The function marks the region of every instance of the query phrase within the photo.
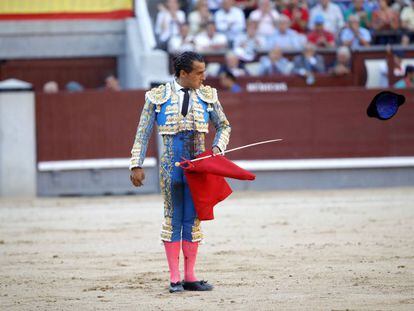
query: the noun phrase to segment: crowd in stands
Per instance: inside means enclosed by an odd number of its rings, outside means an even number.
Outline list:
[[[159,47],[173,54],[189,50],[205,53],[225,53],[225,62],[216,74],[225,73],[224,80],[250,74],[243,64],[256,60],[259,65],[259,74],[280,74],[284,75],[297,74],[305,77],[311,84],[314,73],[328,73],[339,75],[350,73],[350,51],[366,46],[396,44],[409,45],[414,36],[414,0],[257,0],[189,0],[185,1],[167,0],[159,5],[155,23],[155,31]],[[335,62],[331,64],[325,64],[323,57],[316,52],[320,48],[336,48],[337,54]],[[288,51],[296,51],[300,54],[289,60],[283,55]]]
[[[80,83],[76,81],[70,81],[65,84],[63,88],[59,89],[59,84],[55,81],[47,81],[43,86],[43,92],[50,94],[57,93],[62,90],[70,92],[81,92],[87,88]],[[98,90],[117,91],[122,91],[119,81],[115,75],[111,73],[106,76],[104,80],[104,84],[98,88]]]

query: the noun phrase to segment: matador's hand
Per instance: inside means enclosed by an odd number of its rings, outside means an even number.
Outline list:
[[[140,168],[137,167],[132,169],[130,177],[131,181],[134,186],[139,187],[143,185],[143,181],[145,178],[145,176],[144,169]]]
[[[219,154],[221,154],[221,150],[216,146],[215,145],[212,149],[214,155]]]

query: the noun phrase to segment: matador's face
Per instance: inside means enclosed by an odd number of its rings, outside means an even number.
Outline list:
[[[206,67],[204,62],[194,61],[193,60],[192,67],[192,71],[188,73],[183,70],[181,72],[180,78],[181,84],[182,86],[187,87],[194,89],[196,89],[200,88],[203,83],[205,79],[205,73]]]

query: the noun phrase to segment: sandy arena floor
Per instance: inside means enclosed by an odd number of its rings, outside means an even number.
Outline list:
[[[0,199],[0,310],[333,310],[414,310],[414,188],[297,192],[237,193],[216,208],[216,220],[204,224],[205,244],[199,247],[198,276],[215,285],[213,292],[169,294],[167,290],[168,272],[163,248],[158,239],[162,213],[162,202],[159,196],[89,198],[61,198],[26,200]]]

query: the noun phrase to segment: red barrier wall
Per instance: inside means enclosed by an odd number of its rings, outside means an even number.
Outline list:
[[[0,80],[15,78],[31,83],[36,91],[42,91],[45,83],[49,81],[56,81],[60,89],[64,90],[67,83],[71,81],[75,81],[79,83],[86,89],[96,89],[104,86],[107,75],[112,74],[116,74],[117,70],[117,62],[115,57],[98,57],[96,58],[52,59],[6,60],[0,62]]]
[[[232,125],[232,133],[229,148],[271,138],[283,138],[284,142],[238,151],[228,156],[233,159],[320,158],[341,157],[414,156],[414,91],[401,91],[406,95],[407,101],[393,119],[386,121],[366,117],[366,108],[377,91],[360,88],[306,88],[277,93],[245,93],[235,94],[220,92],[219,98]],[[129,157],[139,116],[144,100],[144,91],[110,92],[94,92],[82,93],[37,94],[37,140],[39,161],[77,159]],[[148,156],[156,156],[155,140],[153,136],[149,149]],[[208,140],[212,141],[214,131],[212,130]]]
[[[122,158],[129,157],[135,135],[138,119],[144,103],[144,92],[139,91],[112,92],[108,91],[90,91],[79,93],[69,93],[63,92],[56,94],[37,93],[36,99],[37,145],[38,161],[108,158]],[[147,155],[152,157],[157,155],[155,140],[151,138],[151,143],[148,148]]]
[[[230,147],[273,138],[284,138],[282,142],[236,152],[229,157],[236,159],[302,158],[396,156],[403,156],[414,155],[414,99],[413,92],[405,91],[407,102],[401,108],[398,114],[392,120],[384,121],[366,117],[366,109],[371,100],[378,91],[355,88],[341,88],[331,89],[321,88],[319,89],[299,89],[281,93],[243,93],[238,95],[221,93],[221,99],[232,125],[232,134]]]

